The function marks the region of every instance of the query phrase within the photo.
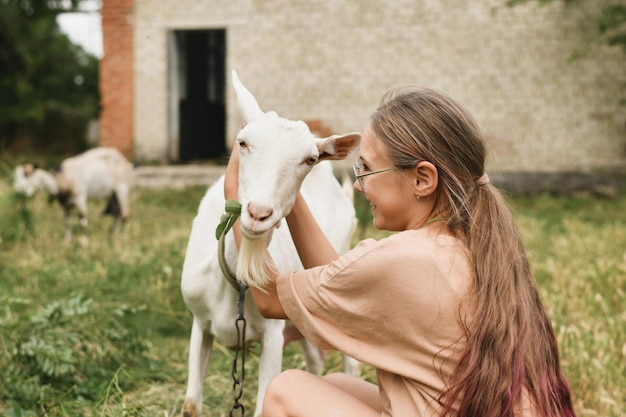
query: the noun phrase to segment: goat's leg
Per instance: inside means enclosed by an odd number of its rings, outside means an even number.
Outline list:
[[[106,207],[104,211],[104,215],[111,215],[113,219],[110,231],[111,236],[115,235],[120,229],[125,230],[129,216],[129,205],[128,201],[129,195],[127,186],[118,186],[108,199]]]
[[[315,353],[316,348],[302,336],[302,335],[292,324],[285,329],[285,344],[288,344],[292,340],[298,340],[300,343],[305,355],[307,366],[307,370],[312,373],[319,375],[323,372],[323,368],[325,357],[325,352],[320,349]],[[342,354],[342,362],[343,372],[349,375],[357,377],[360,375],[360,362],[357,360],[347,355]]]
[[[208,331],[203,330],[197,320],[194,320],[192,330],[189,347],[188,376],[187,389],[184,403],[180,414],[184,417],[199,417],[202,411],[203,387],[205,377],[212,350],[214,336]]]
[[[284,321],[269,319],[266,324],[262,342],[261,352],[259,360],[258,387],[255,412],[254,417],[260,417],[262,412],[263,401],[267,387],[270,381],[280,373],[282,366],[283,340],[283,335]]]
[[[352,376],[359,377],[360,375],[360,362],[357,360],[345,354],[342,354],[342,358],[343,372],[347,374]]]
[[[86,194],[77,198],[76,203],[76,208],[78,213],[80,230],[80,234],[79,241],[83,246],[87,246],[88,244],[87,228],[88,224],[87,211],[87,198]]]
[[[87,246],[88,244],[87,228],[88,222],[86,214],[80,213],[79,211],[79,216],[80,234],[79,241],[83,246]]]
[[[119,216],[114,216],[112,225],[110,230],[110,234],[112,235],[116,234],[118,230],[120,227],[120,220]]]
[[[71,208],[67,207],[63,207],[64,213],[65,227],[63,243],[68,244],[71,242],[72,237],[72,233]]]
[[[305,355],[306,367],[307,371],[316,375],[322,375],[324,367],[324,360],[321,353],[319,348],[314,345],[309,341],[303,338],[299,340],[302,349]]]
[[[130,187],[126,184],[120,184],[116,187],[115,194],[119,208],[119,214],[121,218],[121,222],[122,230],[126,229],[126,225],[130,215]]]

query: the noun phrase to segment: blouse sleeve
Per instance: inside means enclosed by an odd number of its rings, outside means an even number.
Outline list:
[[[372,300],[364,301],[363,289],[368,287],[364,281],[368,278],[355,273],[353,269],[364,270],[364,257],[377,246],[375,240],[366,240],[357,245],[354,249],[328,265],[317,267],[302,271],[294,271],[279,277],[277,281],[278,296],[282,305],[290,320],[295,324],[305,337],[319,347],[328,349],[343,350],[349,348],[341,344],[346,343],[350,344],[350,339],[345,333],[352,327],[345,324],[353,323],[357,316],[366,313],[362,308]]]
[[[453,345],[460,335],[457,321],[459,297],[448,279],[460,272],[448,256],[443,263],[439,254],[452,252],[413,238],[410,242],[399,236],[378,241],[370,239],[361,242],[355,248],[328,265],[290,273],[280,276],[277,281],[278,296],[284,311],[305,337],[319,347],[343,352],[361,361],[402,374],[407,370],[406,352],[413,352],[410,367],[432,367],[432,356]],[[466,261],[457,263],[466,274]],[[390,357],[398,357],[397,364]]]

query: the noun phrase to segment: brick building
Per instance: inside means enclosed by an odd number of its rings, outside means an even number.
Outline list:
[[[626,108],[618,104],[626,94],[626,55],[617,48],[595,47],[576,60],[569,59],[585,42],[588,22],[594,21],[579,8],[566,8],[559,2],[539,7],[533,3],[511,9],[502,6],[505,0],[102,0],[104,55],[101,64],[102,113],[100,123],[101,145],[114,145],[137,161],[163,163],[183,162],[216,158],[228,150],[240,123],[230,82],[230,71],[234,68],[265,111],[274,110],[286,118],[315,121],[335,132],[361,131],[384,90],[401,83],[417,83],[441,89],[460,101],[474,114],[487,136],[490,154],[488,170],[503,172],[590,172],[626,166]]]

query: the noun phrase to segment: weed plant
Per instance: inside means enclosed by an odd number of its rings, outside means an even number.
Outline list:
[[[111,219],[99,215],[105,206],[91,203],[89,219],[90,246],[61,244],[64,226],[61,209],[40,195],[27,202],[12,194],[6,174],[0,185],[0,416],[177,416],[185,394],[188,344],[192,318],[185,306],[180,291],[180,277],[191,224],[205,189],[195,187],[179,190],[133,190],[131,204],[132,218],[126,231],[110,238]],[[540,196],[510,198],[530,256],[533,269],[558,337],[564,370],[572,386],[575,405],[578,415],[616,417],[626,415],[626,309],[626,195],[609,200],[586,196],[566,197]],[[232,403],[231,352],[217,341],[205,383],[205,416],[228,415]],[[259,347],[253,346],[247,357],[243,401],[248,416],[254,410]],[[359,195],[356,202],[362,228],[354,239],[369,236],[380,238],[387,234],[372,230],[368,203]],[[286,347],[283,368],[304,368],[304,355],[297,344]],[[327,372],[341,370],[341,356],[331,351],[325,367]],[[361,376],[374,382],[374,369],[364,364]]]

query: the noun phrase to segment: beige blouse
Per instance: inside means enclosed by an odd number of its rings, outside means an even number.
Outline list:
[[[288,317],[308,339],[320,347],[340,351],[376,368],[384,416],[433,416],[440,410],[439,396],[445,386],[445,381],[455,369],[465,342],[459,322],[459,314],[465,314],[459,305],[471,283],[471,271],[466,247],[456,238],[445,235],[434,235],[426,229],[403,231],[379,241],[367,239],[329,265],[282,275],[277,281],[279,299]]]

